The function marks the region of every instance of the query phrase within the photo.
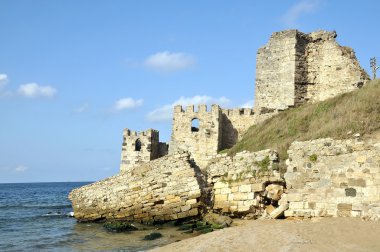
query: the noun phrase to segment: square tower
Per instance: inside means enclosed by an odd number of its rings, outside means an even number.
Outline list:
[[[163,156],[167,154],[168,148],[167,144],[159,142],[159,131],[151,129],[141,132],[132,131],[128,129],[124,129],[123,134],[123,142],[122,146],[121,159],[120,172],[124,172],[128,171],[135,166],[145,163]]]

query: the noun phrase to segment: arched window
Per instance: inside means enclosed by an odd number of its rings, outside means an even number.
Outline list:
[[[140,139],[137,139],[135,142],[135,151],[141,151],[141,143]]]
[[[194,132],[198,132],[199,130],[199,120],[198,118],[194,118],[193,120],[192,118],[191,127],[191,131]]]

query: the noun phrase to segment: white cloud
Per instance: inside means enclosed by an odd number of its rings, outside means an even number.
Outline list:
[[[43,97],[50,98],[54,97],[57,92],[58,91],[54,88],[50,86],[41,86],[36,83],[30,83],[22,85],[18,88],[18,93],[22,96],[30,98],[34,98]]]
[[[170,121],[172,118],[173,109],[175,105],[181,105],[185,106],[195,104],[193,105],[202,104],[206,104],[208,105],[213,104],[226,105],[230,103],[229,99],[225,97],[216,98],[208,96],[204,96],[196,95],[198,96],[188,97],[181,97],[177,100],[171,104],[167,104],[152,111],[147,114],[146,119],[151,122],[159,122]]]
[[[119,99],[115,104],[113,108],[115,112],[116,111],[120,111],[128,109],[130,109],[142,106],[143,104],[143,99],[136,99],[138,100],[131,98],[121,98],[123,99]]]
[[[82,113],[88,110],[89,106],[89,104],[87,103],[85,103],[83,104],[75,109],[74,108],[74,112],[78,113]]]
[[[144,65],[149,68],[160,72],[172,72],[186,69],[191,67],[195,64],[195,60],[193,56],[188,54],[182,53],[173,53],[166,51],[162,52],[159,52],[150,56],[144,61]]]
[[[253,100],[250,100],[245,103],[241,105],[240,104],[240,108],[253,108],[254,102]]]
[[[29,167],[27,167],[23,165],[19,165],[15,167],[14,170],[14,171],[19,173],[24,172],[29,169],[27,168]]]
[[[298,3],[294,5],[283,15],[281,19],[287,25],[285,26],[291,27],[293,28],[297,26],[297,22],[300,17],[304,14],[310,13],[314,11],[318,8],[320,4],[320,0],[306,0]]]
[[[2,90],[6,85],[8,81],[8,76],[5,74],[0,74],[0,93]]]

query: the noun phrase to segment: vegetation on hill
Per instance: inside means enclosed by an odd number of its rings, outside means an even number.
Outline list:
[[[257,151],[268,148],[278,150],[282,162],[288,157],[286,152],[288,148],[293,141],[302,141],[328,137],[336,139],[344,139],[352,137],[356,133],[363,135],[370,134],[380,130],[380,80],[376,80],[368,83],[362,88],[324,101],[313,104],[306,104],[299,107],[282,112],[260,124],[252,126],[246,133],[240,141],[228,151],[229,155],[233,155],[244,150],[253,151]]]

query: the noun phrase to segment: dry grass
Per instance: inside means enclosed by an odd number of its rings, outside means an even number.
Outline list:
[[[308,104],[292,109],[283,112],[273,117],[258,125],[252,126],[243,137],[240,141],[227,152],[232,155],[243,150],[256,151],[269,148],[277,150],[282,161],[286,159],[287,155],[286,151],[291,143],[296,140],[301,141],[327,137],[338,139],[343,139],[351,137],[355,133],[359,133],[362,135],[367,135],[380,130],[380,80],[369,82],[366,86],[361,89],[335,97],[325,101],[313,104]]]

